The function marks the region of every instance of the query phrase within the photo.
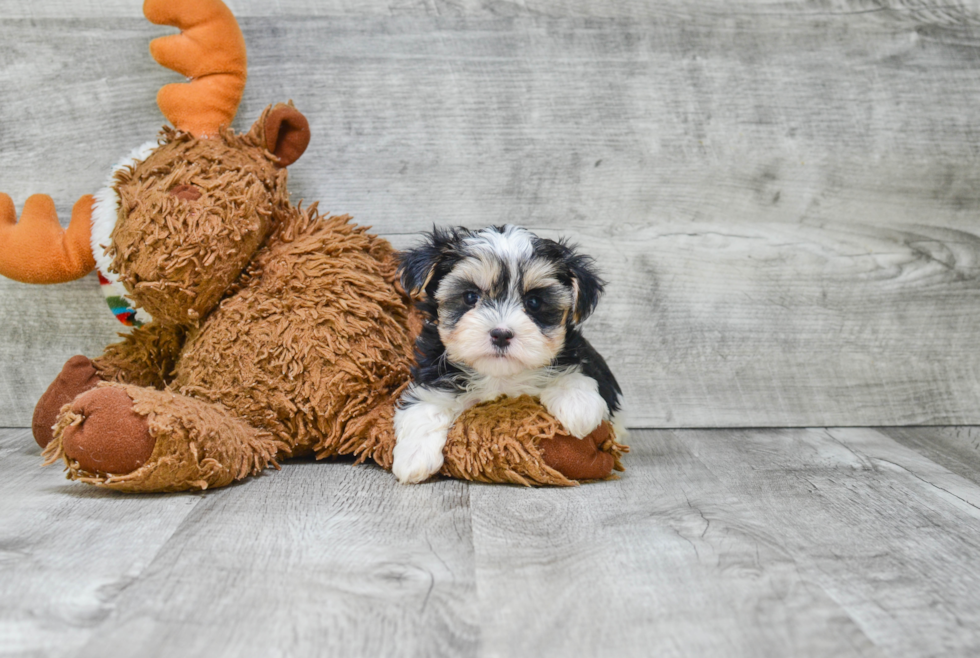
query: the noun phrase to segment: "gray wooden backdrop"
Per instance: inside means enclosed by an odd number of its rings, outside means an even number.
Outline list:
[[[250,78],[236,124],[244,131],[267,103],[292,98],[311,121],[311,150],[291,170],[292,195],[356,217],[403,247],[433,224],[521,223],[547,236],[570,235],[597,258],[611,285],[587,332],[623,381],[635,426],[681,427],[980,423],[980,168],[980,3],[949,0],[767,1],[587,0],[229,0],[249,44]],[[0,0],[0,188],[20,205],[33,192],[53,194],[65,221],[75,198],[99,189],[112,161],[154,135],[163,121],[153,101],[158,88],[177,76],[157,66],[146,53],[149,39],[169,31],[144,21],[138,0]],[[0,280],[0,426],[27,426],[34,401],[70,354],[98,354],[117,329],[92,278],[48,289]]]

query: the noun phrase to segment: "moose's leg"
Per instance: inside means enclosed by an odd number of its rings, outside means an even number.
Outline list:
[[[102,381],[92,361],[85,356],[77,355],[68,360],[59,374],[38,401],[35,407],[32,422],[32,429],[35,440],[41,448],[45,448],[53,437],[54,427],[62,406],[72,401],[78,395],[95,387]]]
[[[161,325],[155,321],[134,329],[123,337],[122,341],[109,345],[101,356],[94,359],[93,364],[102,380],[126,384],[162,389],[169,383],[178,357],[183,347],[186,329],[176,325]]]
[[[69,478],[118,490],[132,492],[173,491],[223,486],[274,465],[278,450],[285,446],[268,432],[254,428],[222,406],[166,391],[129,385],[104,383],[75,398],[58,420],[53,439],[45,451],[48,464],[63,458]]]
[[[151,323],[135,329],[121,341],[107,347],[104,353],[93,361],[81,355],[70,358],[35,406],[32,422],[32,429],[35,440],[41,448],[45,448],[53,437],[53,428],[62,407],[80,394],[93,388],[103,381],[109,381],[161,388],[167,383],[183,343],[184,329],[176,326],[162,326],[156,323]]]
[[[566,433],[558,433],[550,438],[542,439],[538,444],[544,463],[571,480],[598,480],[608,478],[616,470],[623,470],[618,460],[625,447],[615,442],[615,434],[609,422],[603,422],[587,436],[580,439]]]

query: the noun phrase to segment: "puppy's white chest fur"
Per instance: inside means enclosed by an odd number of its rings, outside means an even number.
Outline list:
[[[462,405],[461,411],[477,404],[495,399],[501,396],[516,397],[527,395],[538,397],[551,386],[559,385],[570,377],[581,376],[579,367],[573,367],[558,369],[548,367],[524,371],[509,376],[501,377],[473,373],[469,376],[466,390],[456,398]]]

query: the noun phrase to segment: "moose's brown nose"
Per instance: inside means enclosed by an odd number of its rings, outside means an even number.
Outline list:
[[[497,348],[506,348],[515,334],[511,330],[502,328],[496,328],[491,330],[490,334],[492,342]]]
[[[192,185],[178,185],[170,190],[170,194],[181,200],[192,201],[198,200],[202,195],[199,189]]]

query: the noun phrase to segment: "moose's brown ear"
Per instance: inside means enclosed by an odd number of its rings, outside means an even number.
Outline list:
[[[264,139],[266,148],[277,157],[279,166],[286,167],[298,160],[306,150],[310,140],[310,134],[309,123],[305,116],[290,104],[278,104],[266,114],[264,126]]]

